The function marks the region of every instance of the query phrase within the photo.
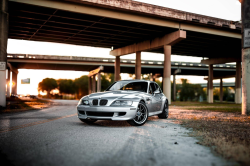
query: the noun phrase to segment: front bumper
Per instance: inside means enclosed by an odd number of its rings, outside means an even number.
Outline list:
[[[91,106],[91,107],[89,106],[79,105],[77,106],[78,118],[81,119],[88,119],[88,118],[92,119],[109,120],[129,120],[134,119],[135,115],[136,115],[137,107],[133,106],[127,107],[120,107],[102,106],[95,106],[97,107]],[[86,112],[102,113],[100,112],[114,113],[113,116],[91,116]],[[119,113],[126,113],[126,114],[122,116],[119,116]],[[85,113],[83,114],[79,113],[79,111],[84,111]]]

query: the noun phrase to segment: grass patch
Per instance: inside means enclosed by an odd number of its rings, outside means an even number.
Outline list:
[[[6,103],[7,101],[6,108],[0,108],[0,113],[5,113],[20,112],[30,110],[36,110],[48,107],[49,104],[50,106],[50,101],[46,100],[38,99],[24,99],[24,100],[17,98],[7,98]]]
[[[241,104],[229,103],[216,103],[198,102],[172,102],[172,105],[171,103],[170,108],[174,108],[177,107],[182,109],[193,110],[199,110],[204,111],[204,110],[208,111],[223,112],[227,112],[240,113],[241,111]]]

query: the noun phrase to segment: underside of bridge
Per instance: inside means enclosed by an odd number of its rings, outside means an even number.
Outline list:
[[[110,48],[117,49],[129,45],[158,37],[177,31],[179,27],[174,28],[136,22],[98,16],[62,10],[10,1],[9,4],[9,38],[18,39],[50,42],[63,43],[96,47]],[[241,39],[215,35],[185,30],[187,34],[187,38],[175,44],[172,48],[172,54],[212,58],[223,57],[240,57],[241,53]],[[240,29],[231,29],[227,27],[219,27],[216,29],[227,31],[231,31],[240,33]],[[148,50],[148,52],[164,53],[163,48]],[[206,24],[207,27],[215,27],[212,25]],[[192,23],[199,26],[199,23]]]
[[[136,60],[135,69],[130,70],[135,72],[138,78],[141,73],[148,72],[141,65],[141,51],[150,52],[161,53],[165,54],[164,65],[163,71],[160,69],[163,76],[164,84],[163,90],[171,102],[169,86],[171,72],[171,54],[190,56],[203,57],[211,59],[218,58],[229,58],[241,61],[241,25],[237,23],[215,18],[190,13],[128,0],[115,1],[115,0],[106,1],[84,0],[64,0],[60,1],[44,0],[35,1],[29,0],[9,0],[8,4],[7,9],[1,9],[5,12],[9,14],[8,38],[15,39],[38,41],[52,42],[106,48],[112,48],[111,54],[116,56],[115,68],[116,80],[119,80],[120,68],[123,73],[123,67],[120,67],[120,56],[125,55],[118,53],[125,52],[136,53]],[[210,64],[210,73],[209,77],[211,81],[216,74],[220,75],[222,73],[214,72]],[[6,56],[7,54],[1,51],[1,56]],[[6,57],[1,61],[7,61]],[[3,4],[8,0],[3,0]],[[201,71],[196,71],[197,75]],[[126,71],[131,69],[125,69]]]

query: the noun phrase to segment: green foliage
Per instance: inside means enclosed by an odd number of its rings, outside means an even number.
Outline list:
[[[38,88],[39,92],[40,90],[42,91],[46,91],[47,93],[47,97],[49,97],[51,90],[55,89],[56,87],[57,89],[58,84],[57,86],[57,81],[55,79],[51,78],[46,78],[44,79],[39,83]]]
[[[114,74],[110,73],[109,74],[105,73],[104,75],[101,75],[101,91],[103,91],[107,89],[114,81]]]
[[[191,101],[195,100],[198,101],[200,96],[205,96],[205,94],[202,87],[200,86],[202,85],[196,84],[192,84],[188,83],[188,80],[186,79],[181,79],[182,83],[180,90],[180,101],[186,101],[190,100]]]
[[[77,94],[77,98],[82,98],[80,97],[84,96],[88,94],[88,76],[84,75],[84,76],[79,77],[81,78],[76,78],[74,81],[75,90]]]
[[[59,88],[60,93],[69,94],[74,94],[75,92],[75,82],[74,84],[73,80],[69,79],[59,79],[58,81],[57,79],[58,86],[58,90]]]

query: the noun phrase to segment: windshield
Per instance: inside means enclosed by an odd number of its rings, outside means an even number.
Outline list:
[[[147,92],[148,83],[146,82],[138,82],[124,81],[121,81],[117,82],[110,86],[106,91],[124,90],[129,91],[136,91]]]

